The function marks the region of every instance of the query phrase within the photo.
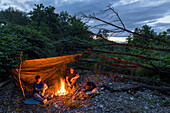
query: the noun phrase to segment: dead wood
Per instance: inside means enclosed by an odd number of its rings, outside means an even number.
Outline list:
[[[126,79],[134,81],[145,84],[153,86],[161,86],[170,87],[170,84],[164,82],[152,80],[150,80],[146,78],[133,76],[122,75],[121,73],[121,76],[118,76],[118,74],[110,72],[104,71],[95,70],[93,69],[80,66],[79,66],[75,68],[80,69],[89,70],[96,73],[108,75],[109,77],[113,76],[115,78]]]
[[[149,89],[153,91],[156,90],[164,94],[169,95],[170,93],[170,87],[160,86],[161,87],[155,86],[151,86],[144,84],[138,83],[138,86],[130,88],[115,89],[112,88],[106,85],[102,85],[101,87],[105,87],[103,88],[112,92],[125,92],[131,90],[139,90],[143,88]]]
[[[96,61],[88,59],[86,60],[81,60],[79,59],[78,61],[82,62],[95,63],[106,64],[118,66],[123,67],[121,68],[127,67],[136,68],[138,66],[131,65],[127,65],[114,63],[110,62]]]
[[[5,81],[0,83],[0,88],[10,82],[12,80],[7,80]]]
[[[21,89],[22,89],[23,95],[25,98],[24,88],[23,90],[21,79],[20,75],[22,62],[22,52],[21,50],[20,59],[20,63],[18,73],[18,77]]]
[[[118,92],[132,90],[130,89],[137,90],[142,88],[146,88],[152,90],[156,90],[162,93],[168,95],[166,94],[170,94],[170,85],[166,83],[158,81],[151,80],[144,78],[140,77],[128,76],[125,75],[117,76],[117,74],[109,72],[104,71],[100,71],[96,70],[83,67],[76,67],[78,68],[86,70],[89,70],[96,73],[105,74],[111,76],[109,75],[113,75],[114,78],[120,78],[121,80],[124,79],[132,80],[138,82],[138,86],[132,88],[120,89],[118,90],[112,89],[108,87],[107,89],[113,92]]]
[[[92,54],[98,56],[108,59],[111,59],[123,62],[125,63],[134,65],[140,67],[150,70],[154,70],[155,69],[147,66],[145,66],[141,64],[136,63],[127,61],[126,60],[114,57],[109,57],[102,55],[91,52],[87,51],[84,51],[84,52]]]
[[[80,87],[78,88],[77,88],[73,95],[69,100],[72,101],[75,99],[78,93],[81,89],[81,87]]]
[[[85,19],[86,18],[97,20],[106,24],[114,27],[127,32],[130,33],[134,34],[135,35],[136,35],[150,39],[158,41],[166,44],[170,45],[170,42],[169,42],[155,38],[145,35],[134,32],[131,31],[125,28],[123,28],[121,27],[106,21],[99,18],[95,16],[89,15],[91,16],[86,16],[86,15],[82,13],[82,15]],[[114,10],[114,9],[113,8],[113,10]]]
[[[160,51],[170,51],[170,49],[163,49],[151,47],[144,46],[140,45],[132,44],[127,44],[117,43],[106,39],[102,36],[101,35],[99,36],[103,38],[102,39],[108,42],[113,43],[111,44],[105,44],[99,45],[95,45],[83,46],[86,47],[99,47],[112,45],[116,45],[130,47],[135,47],[140,48],[153,50]],[[97,34],[93,33],[90,34],[98,36]]]
[[[135,87],[128,88],[114,89],[104,84],[99,87],[104,87],[104,90],[108,90],[112,92],[125,92],[131,90],[137,90],[141,88],[141,86],[139,85]]]
[[[115,54],[124,55],[136,57],[141,58],[147,60],[151,60],[160,61],[161,59],[154,58],[146,57],[138,55],[131,54],[127,53],[113,52],[102,51],[98,50],[92,50],[95,52],[105,53],[110,54]]]

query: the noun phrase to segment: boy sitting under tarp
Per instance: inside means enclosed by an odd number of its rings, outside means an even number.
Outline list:
[[[80,75],[75,72],[73,67],[71,67],[70,70],[71,71],[67,73],[66,78],[67,85],[71,88],[76,85],[76,80],[80,77],[78,76]]]
[[[46,92],[44,91],[48,89],[47,83],[46,85],[42,80],[41,82],[41,78],[38,74],[35,78],[36,80],[37,81],[33,83],[34,94],[33,98],[38,101],[42,103],[42,104],[46,104],[47,102],[47,98],[49,98],[49,99],[53,97],[53,95],[49,95],[48,93],[44,93]]]

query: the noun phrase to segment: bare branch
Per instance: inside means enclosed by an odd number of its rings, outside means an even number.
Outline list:
[[[111,54],[115,54],[124,55],[136,57],[141,58],[146,60],[150,60],[161,61],[161,59],[152,58],[148,57],[144,57],[144,56],[137,55],[126,53],[113,52],[109,52],[97,50],[93,50],[94,52],[98,52]]]
[[[136,66],[144,68],[150,70],[155,70],[153,68],[146,66],[144,66],[144,65],[132,62],[130,62],[126,60],[114,57],[109,57],[102,55],[91,52],[87,51],[83,51],[86,53],[92,54],[98,56],[108,59],[112,59],[115,60],[129,64],[136,65]]]
[[[117,12],[113,9],[112,5],[111,4],[107,7],[109,7],[109,9],[115,13],[122,25],[124,29],[126,29],[125,26]]]
[[[129,65],[121,64],[110,62],[97,61],[91,60],[87,59],[89,60],[78,60],[84,62],[94,63],[107,64],[112,65],[119,66],[123,68],[126,67],[136,68],[138,66],[133,65]]]
[[[109,22],[101,19],[95,16],[90,15],[88,16],[83,14],[82,16],[85,18],[88,18],[100,21],[101,22],[105,23],[109,25],[117,28],[121,30],[125,31],[129,33],[143,37],[154,40],[164,43],[170,45],[170,42],[169,42],[155,38],[145,35],[134,32],[133,32],[129,30],[116,25]]]
[[[115,45],[124,46],[131,47],[135,47],[140,48],[153,50],[160,51],[168,51],[169,53],[170,49],[162,49],[150,47],[138,45],[130,44],[126,44],[116,43],[105,38],[106,37],[100,36],[102,39],[108,42],[113,43],[111,44],[96,45],[90,45],[87,47],[95,47],[104,46]],[[97,34],[90,32],[88,33],[90,33],[97,36]]]

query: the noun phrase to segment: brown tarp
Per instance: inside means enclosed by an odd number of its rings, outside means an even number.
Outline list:
[[[43,81],[49,85],[53,85],[58,81],[60,80],[60,77],[64,77],[66,73],[67,69],[67,63],[70,63],[75,61],[75,57],[80,56],[82,56],[83,53],[81,53],[79,54],[70,55],[55,57],[47,58],[37,59],[29,60],[25,60],[22,62],[20,75],[22,84],[23,87],[27,89],[28,88],[35,82],[35,77],[36,75],[40,75],[42,77],[42,81]],[[18,74],[18,69],[14,69],[13,68],[12,73],[14,80],[14,82],[17,87],[20,87],[19,83]]]

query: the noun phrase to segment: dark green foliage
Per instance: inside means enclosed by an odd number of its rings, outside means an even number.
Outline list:
[[[59,14],[57,14],[53,11],[55,11],[55,8],[51,6],[47,7],[43,7],[45,6],[42,4],[39,5],[35,5],[36,7],[29,13],[32,21],[32,26],[39,31],[41,31],[43,35],[44,35],[55,42],[56,49],[56,53],[59,55],[69,54],[76,52],[74,51],[70,52],[71,48],[72,50],[75,48],[81,46],[81,45],[87,43],[88,41],[92,41],[92,37],[91,39],[89,33],[87,33],[88,29],[88,25],[87,27],[86,24],[81,21],[81,19],[77,19],[76,16],[72,16],[68,14],[69,13],[63,11]],[[85,43],[84,42],[85,40]],[[81,43],[82,42],[84,43]]]
[[[36,29],[39,31],[41,31],[43,35],[47,36],[49,38],[58,38],[54,36],[53,36],[55,29],[56,31],[57,21],[57,16],[59,15],[54,12],[55,8],[51,6],[47,7],[43,7],[45,6],[42,4],[38,5],[34,5],[37,7],[32,9],[34,10],[29,13],[31,20],[31,25]]]
[[[8,23],[13,24],[24,25],[28,25],[30,22],[30,20],[26,13],[19,10],[15,9],[11,7],[9,7],[9,8],[3,11],[0,11],[0,23],[4,23],[4,24]]]
[[[142,55],[142,56],[155,58],[160,59],[160,61],[146,60],[138,58],[130,57],[129,60],[141,63],[145,65],[149,65],[151,63],[156,67],[160,70],[158,71],[150,71],[142,69],[138,69],[136,70],[136,74],[140,76],[146,76],[154,78],[155,75],[157,79],[164,78],[162,75],[166,75],[166,78],[169,78],[168,72],[169,73],[168,69],[170,66],[170,53],[165,51],[159,51],[149,50],[138,48],[130,48],[130,53],[138,55]],[[131,44],[136,44],[145,46],[150,47],[166,49],[170,49],[170,47],[169,45],[153,40],[145,38],[147,37],[142,37],[135,35],[131,36],[133,37],[129,37],[129,39],[128,43]],[[153,37],[159,39],[169,42],[170,40],[170,36],[168,30],[164,32],[162,32],[158,34],[150,27],[146,25],[145,25],[141,28],[143,29],[136,28],[135,31],[136,32],[140,34],[142,34]]]
[[[30,28],[17,25],[8,25],[4,26],[1,26],[0,29],[0,64],[1,70],[0,68],[1,77],[4,73],[5,75],[10,69],[15,68],[19,63],[19,56],[21,51],[25,52],[24,53],[24,59],[31,59],[43,57],[48,57],[53,55],[55,50],[52,44],[52,41],[49,39],[41,35],[41,33],[35,30]]]
[[[68,13],[63,11],[59,14],[57,14],[53,11],[55,11],[55,8],[51,6],[47,7],[43,7],[45,6],[42,4],[38,5],[34,5],[37,6],[29,14],[32,21],[33,26],[38,30],[39,30],[43,33],[49,38],[57,40],[70,36],[76,36],[83,39],[85,38],[89,38],[86,33],[88,28],[81,20],[82,19],[78,19],[74,16],[69,15]]]

